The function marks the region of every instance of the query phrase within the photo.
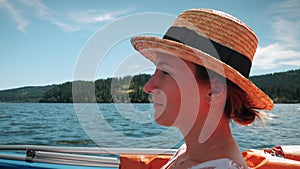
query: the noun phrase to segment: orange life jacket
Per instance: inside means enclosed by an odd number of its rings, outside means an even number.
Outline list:
[[[259,150],[253,149],[242,152],[242,154],[248,166],[253,169],[300,169],[300,146],[281,146],[282,152],[283,150],[284,157],[275,157],[268,154],[263,151],[265,150]],[[171,155],[120,155],[120,169],[159,169],[165,164],[166,164],[171,157]]]

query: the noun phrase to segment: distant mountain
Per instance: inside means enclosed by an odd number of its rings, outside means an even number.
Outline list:
[[[296,70],[291,70],[286,72],[282,72],[264,75],[250,77],[251,82],[252,81],[260,88],[272,98],[275,103],[300,103],[300,69]]]
[[[114,78],[100,79],[93,82],[89,81],[82,81],[68,82],[58,85],[54,85],[31,87],[25,87],[14,89],[0,91],[0,102],[36,102],[59,103],[86,102],[91,102],[106,103],[117,102],[124,103],[128,102],[141,103],[149,102],[147,94],[143,92],[143,85],[150,79],[151,75],[141,74],[143,75],[130,76],[119,78]],[[256,76],[249,77],[253,82],[273,99],[275,103],[300,103],[300,69],[283,72]],[[72,85],[76,85],[79,90],[76,94],[76,99],[73,100],[74,96],[72,94]],[[94,94],[86,94],[91,92]]]
[[[47,86],[31,86],[18,88],[14,89],[4,90],[0,91],[0,102],[39,102],[40,98],[41,99],[45,92],[46,92],[56,86],[58,85],[49,85]]]
[[[102,103],[131,103],[129,102],[138,103],[149,103],[148,95],[143,91],[143,87],[150,78],[152,76],[145,74],[141,74],[141,75],[121,77],[122,78],[115,78],[99,79],[94,82],[90,81],[79,81],[69,82],[56,86],[45,92],[43,96],[38,102],[63,103],[70,103],[74,102],[87,103],[93,102]],[[72,89],[76,91],[77,92],[72,92]]]
[[[90,102],[107,103],[115,102],[120,103],[127,103],[131,102],[140,103],[144,103],[149,102],[147,94],[143,92],[143,87],[145,83],[149,80],[151,76],[146,74],[141,74],[143,75],[129,76],[119,78],[115,78],[99,79],[93,82],[91,81],[81,81],[67,82],[62,84],[56,85],[43,86],[29,87],[25,87],[0,91],[0,102],[16,102],[20,103],[27,102],[31,102],[38,103],[36,102],[47,103],[70,103],[75,102],[88,103]],[[78,92],[72,93],[72,88],[75,84],[77,91]]]

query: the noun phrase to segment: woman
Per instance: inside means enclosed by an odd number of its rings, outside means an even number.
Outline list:
[[[260,120],[263,115],[256,110],[270,110],[274,106],[271,99],[248,79],[252,61],[257,47],[257,39],[254,33],[247,25],[235,18],[222,12],[208,9],[194,9],[185,11],[178,16],[163,38],[141,36],[132,38],[131,42],[137,51],[156,64],[156,72],[145,86],[144,91],[152,95],[155,112],[155,120],[160,125],[177,127],[183,135],[186,144],[180,147],[178,151],[163,168],[183,169],[188,168],[196,169],[203,168],[247,168],[238,146],[231,133],[229,125],[231,119],[240,124],[245,125],[252,123],[257,116]]]

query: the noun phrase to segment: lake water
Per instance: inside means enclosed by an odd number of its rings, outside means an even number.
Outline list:
[[[0,144],[21,144],[63,146],[90,146],[113,147],[134,147],[139,148],[143,147],[158,148],[175,148],[182,144],[182,138],[179,132],[174,128],[168,128],[157,125],[153,120],[153,110],[151,104],[54,104],[32,103],[0,103]],[[244,128],[232,122],[232,132],[242,150],[253,148],[260,148],[271,147],[277,145],[300,145],[300,132],[299,128],[300,120],[300,104],[276,104],[274,110],[267,112],[272,119],[266,121],[266,128],[260,122],[256,122]]]

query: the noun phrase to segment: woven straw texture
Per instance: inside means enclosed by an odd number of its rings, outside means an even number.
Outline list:
[[[248,103],[250,107],[263,110],[271,110],[274,106],[273,102],[266,94],[253,84],[250,80],[246,78],[233,68],[230,66],[204,52],[189,46],[171,40],[163,39],[156,37],[139,36],[131,39],[131,42],[135,49],[154,63],[156,59],[156,52],[164,52],[176,56],[207,68],[227,78],[240,87],[248,96]],[[237,52],[241,53],[252,61],[257,47],[257,38],[251,29],[242,22],[231,16],[222,12],[205,9],[193,9],[184,12],[178,16],[173,25],[174,26],[185,27],[196,32],[200,35],[204,36],[221,44]]]

